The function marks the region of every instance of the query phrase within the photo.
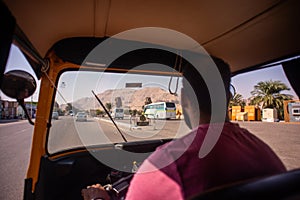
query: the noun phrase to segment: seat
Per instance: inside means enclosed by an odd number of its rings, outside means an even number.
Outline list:
[[[246,181],[219,187],[205,192],[195,196],[190,200],[211,200],[209,199],[235,200],[270,199],[293,200],[300,199],[300,169],[296,169],[284,173],[263,178],[249,181],[250,180]]]

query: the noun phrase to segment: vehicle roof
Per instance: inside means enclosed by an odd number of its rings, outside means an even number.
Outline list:
[[[171,103],[176,104],[173,102],[168,102],[165,101],[161,102],[154,102],[146,105],[151,105],[160,104]]]
[[[161,27],[176,30],[191,37],[204,47],[211,54],[221,58],[230,64],[232,72],[237,72],[248,68],[295,55],[300,54],[300,14],[299,10],[300,1],[296,0],[241,0],[192,0],[188,1],[176,0],[155,0],[149,1],[125,0],[65,0],[55,1],[47,0],[43,1],[29,0],[25,1],[19,0],[3,0],[16,18],[18,24],[41,55],[45,56],[48,50],[57,42],[64,38],[77,37],[109,37],[126,30],[142,27]],[[160,41],[160,44],[175,48],[179,45],[192,52],[194,47],[190,43],[182,44],[176,39],[169,38],[169,40]],[[139,41],[149,41],[148,34],[135,38]]]

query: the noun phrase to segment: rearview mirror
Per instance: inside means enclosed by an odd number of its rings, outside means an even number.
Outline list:
[[[1,89],[6,96],[19,100],[22,100],[31,96],[35,92],[37,84],[33,76],[27,72],[19,70],[13,70],[4,74],[3,79],[2,86],[1,84]]]

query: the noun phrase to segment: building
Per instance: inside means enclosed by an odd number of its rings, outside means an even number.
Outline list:
[[[12,119],[21,118],[25,118],[25,113],[21,106],[15,101],[1,100],[0,98],[0,119]],[[37,107],[37,103],[35,102],[26,102],[25,105],[29,115],[33,118],[35,117],[35,115]]]
[[[17,118],[17,110],[18,104],[17,102],[4,100],[0,100],[0,119],[12,119]]]

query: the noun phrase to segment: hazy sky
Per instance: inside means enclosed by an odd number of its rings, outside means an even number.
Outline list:
[[[126,82],[141,82],[144,87],[160,87],[167,90],[170,78],[155,78],[151,77],[145,78],[147,76],[125,74],[121,74],[112,76],[111,74],[101,75],[93,73],[86,73],[83,75],[77,76],[72,73],[66,74],[60,79],[58,87],[60,91],[64,94],[64,98],[69,102],[77,99],[81,96],[92,96],[91,90],[95,90],[96,93],[100,93],[107,89],[124,88]],[[253,90],[255,83],[256,85],[259,81],[280,80],[291,88],[289,83],[284,74],[281,65],[275,67],[267,68],[233,77],[232,82],[236,89],[236,92],[241,94],[244,98],[248,98],[252,95],[249,93]],[[28,63],[20,51],[12,44],[11,52],[8,61],[6,71],[14,69],[24,69],[32,74],[34,74]],[[39,81],[38,86],[32,98],[34,102],[37,101],[39,92]],[[285,91],[284,93],[292,94],[294,98],[298,98],[294,91],[291,89],[291,91]],[[0,92],[1,98],[4,99],[12,100],[4,95],[2,92]],[[176,79],[173,79],[172,84],[172,88],[175,88]],[[62,98],[57,97],[60,103],[64,103]],[[73,84],[74,82],[77,88],[75,92]],[[25,100],[30,102],[31,97]],[[179,88],[182,87],[180,83]]]

